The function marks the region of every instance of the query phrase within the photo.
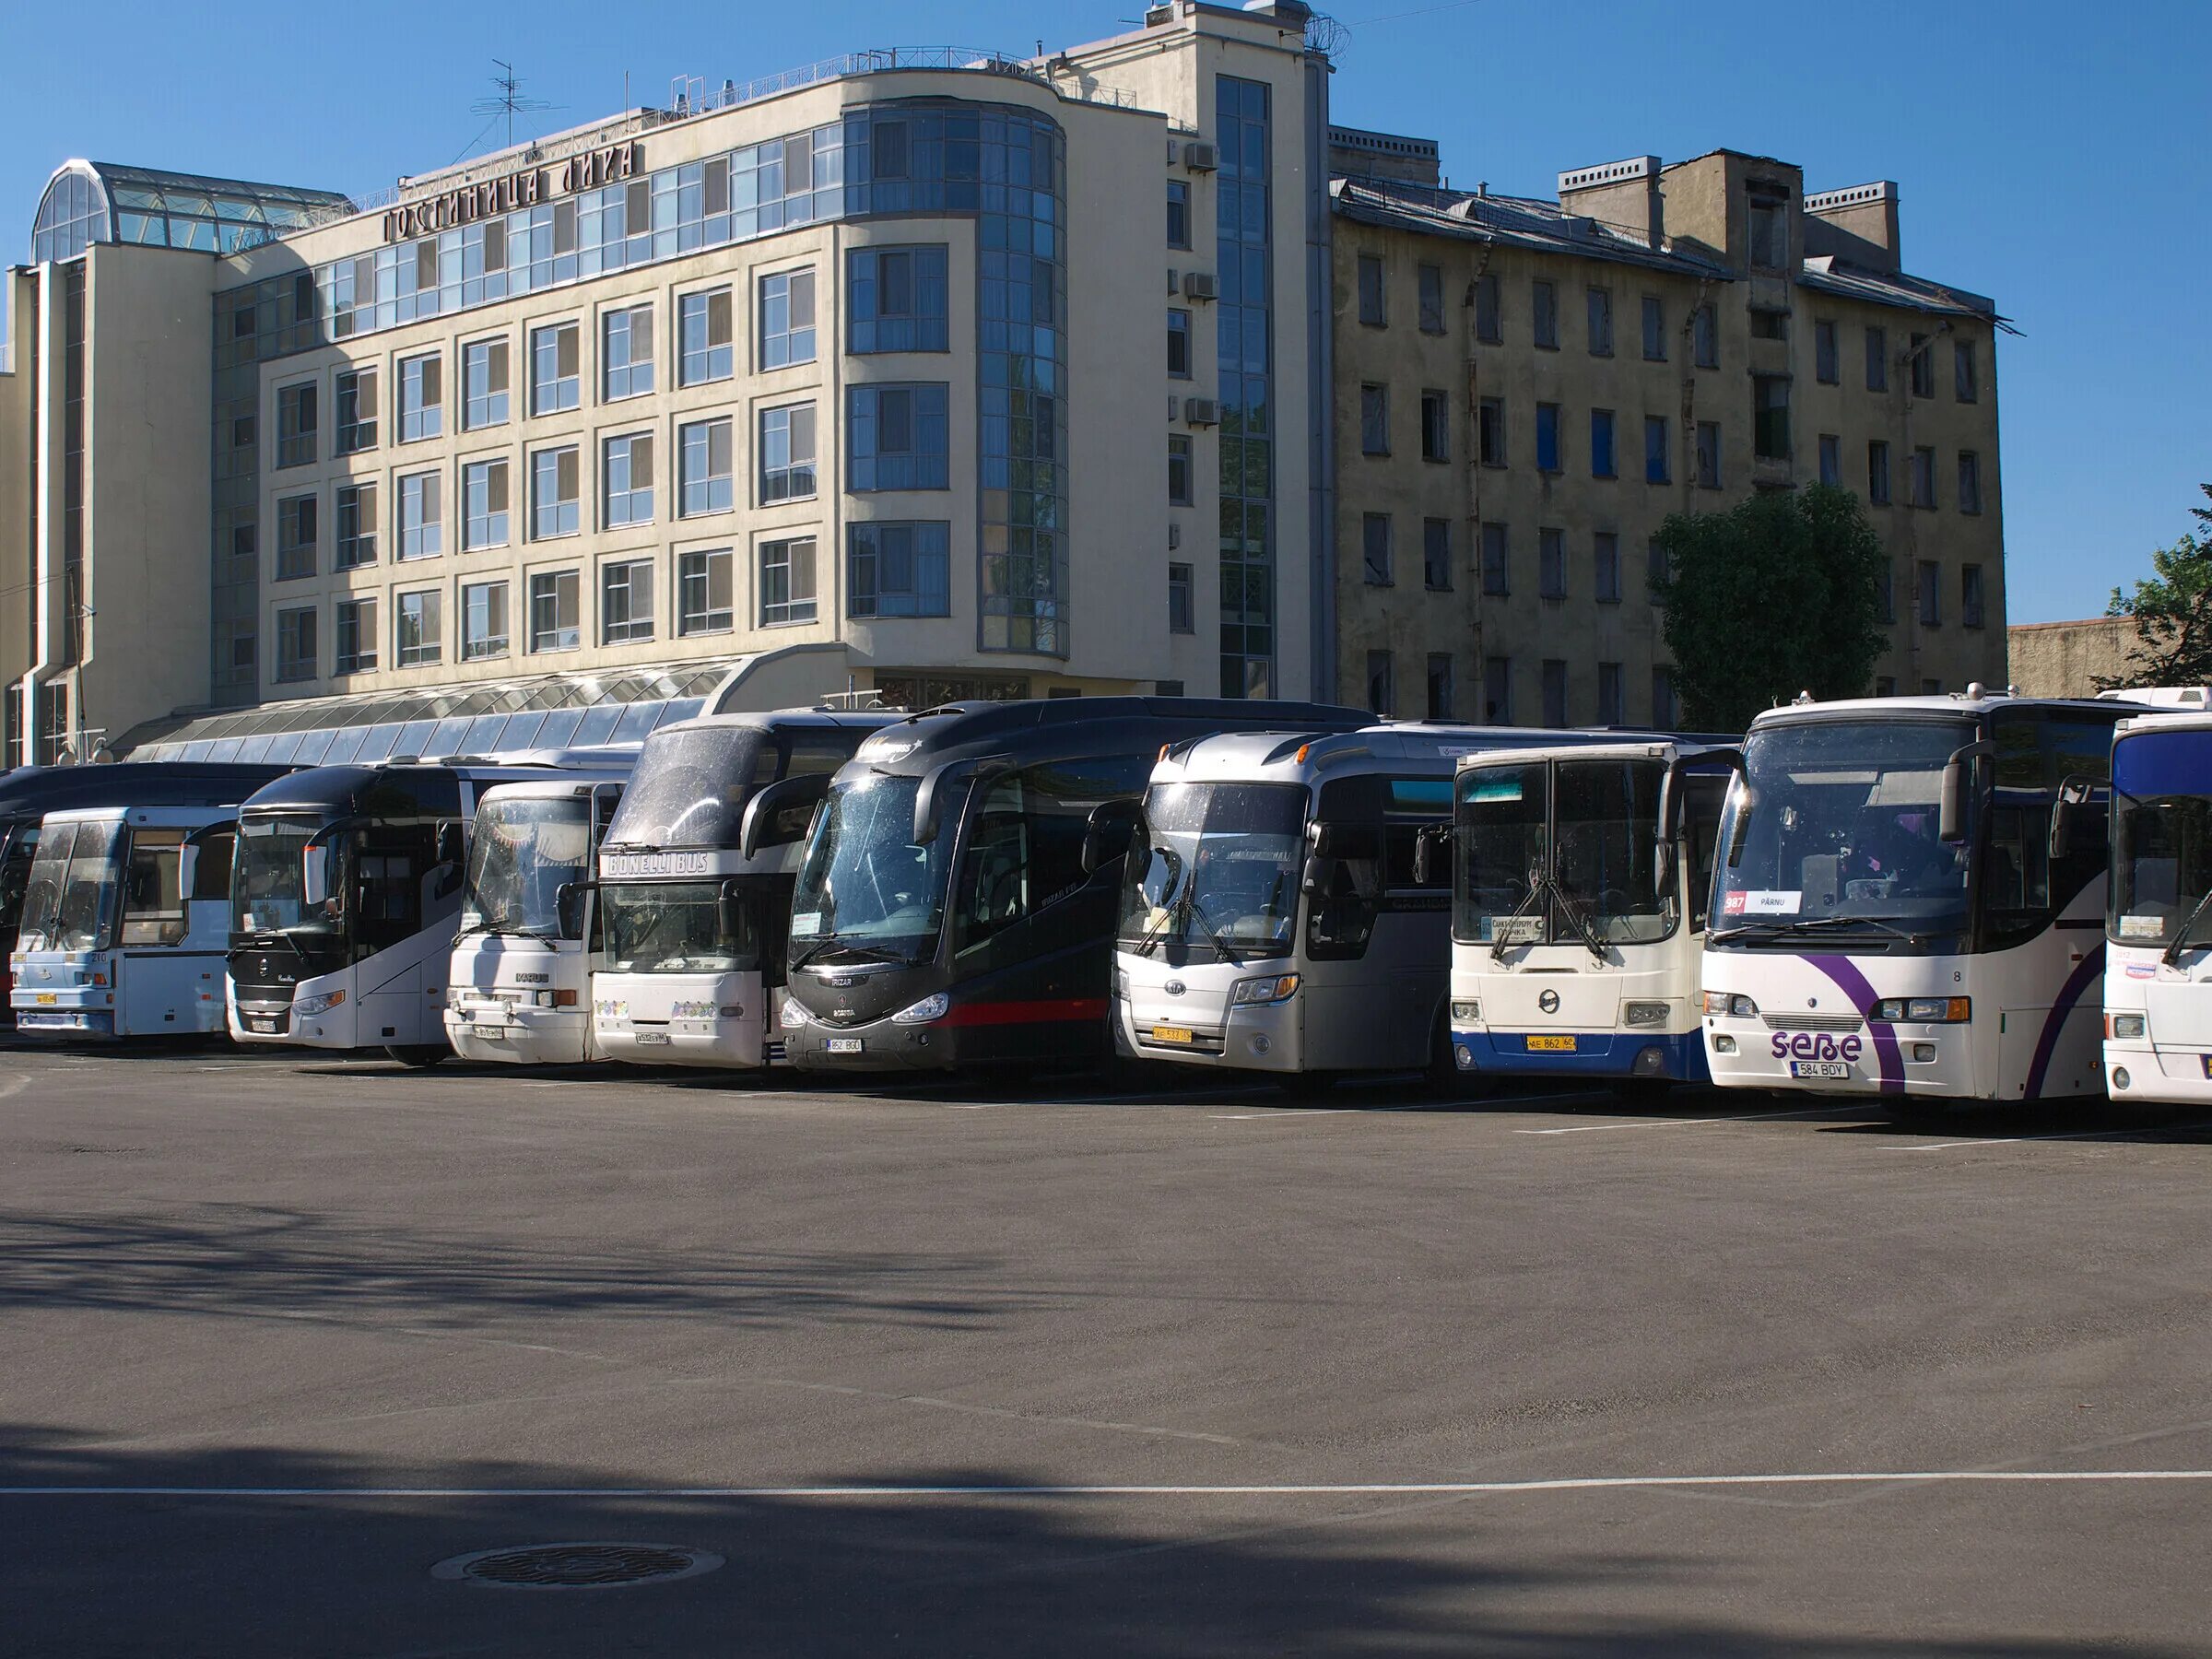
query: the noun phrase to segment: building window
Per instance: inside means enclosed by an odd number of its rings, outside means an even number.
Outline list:
[[[1542,528],[1539,532],[1539,596],[1547,600],[1564,600],[1567,592],[1564,531],[1557,528]]]
[[[503,458],[467,464],[463,468],[464,496],[464,530],[462,547],[466,551],[507,546],[511,537],[509,463]]]
[[[535,328],[532,332],[532,414],[539,416],[577,409],[580,405],[579,326],[573,322]]]
[[[1961,569],[1961,626],[1978,629],[1985,627],[1983,569],[1978,565],[1967,565]]]
[[[1868,326],[1865,332],[1865,371],[1866,390],[1878,393],[1888,391],[1888,373],[1886,331],[1878,326]]]
[[[317,385],[311,382],[279,388],[277,394],[278,429],[275,465],[279,468],[311,464],[316,459],[317,415]]]
[[[1507,463],[1504,402],[1500,397],[1483,397],[1478,404],[1478,431],[1479,459],[1485,466],[1503,467]]]
[[[1559,349],[1559,318],[1557,287],[1551,280],[1537,279],[1532,283],[1532,323],[1534,346],[1545,349]]]
[[[1394,668],[1392,653],[1387,650],[1370,650],[1367,654],[1367,698],[1369,710],[1378,717],[1390,718],[1394,714]]]
[[[340,371],[335,377],[335,453],[342,456],[374,449],[378,441],[378,372],[373,367]]]
[[[318,533],[318,498],[312,493],[280,500],[277,503],[278,533],[276,547],[276,580],[289,580],[312,576],[316,570],[316,547]]]
[[[1623,691],[1623,666],[1618,662],[1602,662],[1597,665],[1597,723],[1602,725],[1618,725],[1625,723],[1625,702]]]
[[[726,287],[683,296],[679,301],[679,381],[682,385],[690,386],[728,379],[734,375],[732,288]]]
[[[1591,465],[1593,477],[1610,478],[1617,477],[1617,465],[1615,450],[1615,414],[1611,410],[1593,409],[1590,417],[1591,439]]]
[[[1785,202],[1754,198],[1748,205],[1748,259],[1754,270],[1779,271],[1787,269],[1789,234],[1787,206]]]
[[[1484,686],[1485,721],[1491,724],[1509,724],[1513,723],[1512,665],[1510,657],[1494,655],[1486,658],[1484,669]]]
[[[684,636],[726,632],[734,629],[733,554],[726,549],[685,553],[678,559],[679,585],[678,633]]]
[[[1190,379],[1192,374],[1190,312],[1185,310],[1171,308],[1167,311],[1167,368],[1171,378]]]
[[[533,573],[529,578],[530,650],[535,653],[576,649],[580,643],[580,579],[575,570]]]
[[[731,510],[734,505],[733,421],[727,418],[686,424],[679,428],[679,479],[678,515],[687,518]]]
[[[1417,270],[1419,330],[1424,333],[1441,335],[1445,331],[1445,314],[1441,268],[1432,265],[1419,265]]]
[[[1391,585],[1393,581],[1392,524],[1388,513],[1367,513],[1362,515],[1363,579],[1369,585]]]
[[[1191,634],[1195,633],[1194,567],[1190,563],[1171,562],[1168,567],[1168,602],[1169,626],[1171,633]]]
[[[948,546],[950,526],[946,522],[877,523],[854,524],[849,528],[848,614],[855,618],[949,616]]]
[[[1915,332],[1910,338],[1910,381],[1912,395],[1916,398],[1934,398],[1936,380],[1933,346],[1929,336]]]
[[[1669,437],[1669,422],[1665,417],[1647,416],[1644,422],[1646,441],[1646,481],[1650,484],[1665,485],[1670,481],[1671,447]]]
[[[434,557],[442,552],[441,515],[441,477],[436,472],[408,475],[399,478],[400,560]]]
[[[1891,486],[1889,447],[1886,441],[1869,441],[1867,448],[1867,470],[1868,474],[1867,495],[1871,505],[1888,505],[1891,500]]]
[[[1912,453],[1909,471],[1910,502],[1915,508],[1933,509],[1937,505],[1935,482],[1936,467],[1936,451],[1929,447],[1915,447]]]
[[[648,431],[608,438],[603,447],[602,484],[603,526],[610,529],[650,523],[655,514],[654,436]]]
[[[234,449],[250,449],[255,444],[257,437],[257,421],[255,416],[250,414],[234,418],[231,425],[231,444]]]
[[[278,610],[276,614],[277,647],[274,679],[280,684],[314,679],[318,671],[317,611],[312,606]]]
[[[1713,304],[1709,301],[1694,309],[1691,321],[1693,360],[1696,367],[1703,369],[1717,369],[1719,363],[1717,317]]]
[[[1894,570],[1886,559],[1877,577],[1877,616],[1883,625],[1894,625],[1897,619],[1894,587]]]
[[[1943,681],[1938,677],[1923,678],[1921,686],[1921,696],[1940,696],[1943,691]]]
[[[1363,383],[1360,388],[1360,422],[1362,453],[1371,456],[1383,456],[1389,454],[1389,425],[1388,387],[1380,384]]]
[[[1427,675],[1427,719],[1433,721],[1449,721],[1454,717],[1453,660],[1450,653],[1432,653],[1428,655]]]
[[[603,399],[608,401],[652,393],[654,386],[653,335],[653,307],[646,304],[609,312],[603,317],[602,370],[604,382]]]
[[[1494,273],[1477,276],[1475,285],[1477,337],[1481,343],[1500,344],[1503,338],[1500,278]]]
[[[1833,320],[1819,319],[1815,322],[1816,373],[1818,383],[1835,384],[1840,382],[1840,356],[1837,324]]]
[[[759,548],[760,625],[813,622],[817,617],[816,538],[808,536],[764,542]]]
[[[1932,560],[1921,560],[1917,567],[1918,620],[1923,627],[1934,628],[1942,625],[1940,564]]]
[[[1611,532],[1596,532],[1593,538],[1594,566],[1594,590],[1596,600],[1601,603],[1618,604],[1622,598],[1622,574],[1618,535]]]
[[[463,659],[474,661],[506,656],[510,648],[508,615],[508,582],[502,581],[465,585],[462,590],[464,618]]]
[[[1790,380],[1783,376],[1754,376],[1753,384],[1755,456],[1761,459],[1788,460],[1791,454],[1790,409]]]
[[[1645,295],[1641,300],[1642,355],[1645,360],[1665,362],[1668,355],[1665,330],[1664,300],[1660,296]]]
[[[817,491],[816,406],[809,402],[762,410],[759,418],[759,500],[763,505],[814,497]]]
[[[1186,181],[1169,181],[1167,187],[1167,246],[1177,249],[1189,249],[1191,244],[1190,189]]]
[[[1722,488],[1721,458],[1721,429],[1718,422],[1701,421],[1697,423],[1696,437],[1697,481],[1700,487],[1712,489]]]
[[[1556,474],[1563,470],[1560,440],[1560,406],[1554,404],[1539,403],[1536,407],[1536,463],[1540,473]]]
[[[334,568],[340,571],[375,563],[377,557],[377,486],[372,480],[356,484],[338,486],[335,492],[335,533]]]
[[[1963,451],[1958,454],[1958,510],[1963,514],[1978,514],[1983,511],[1978,453]]]
[[[1386,326],[1385,286],[1383,262],[1379,256],[1362,254],[1358,256],[1357,270],[1359,311],[1360,324],[1378,327]]]
[[[473,342],[464,347],[465,398],[464,429],[473,430],[507,423],[510,414],[509,342],[503,338]]]
[[[1655,665],[1652,671],[1652,702],[1653,725],[1668,730],[1677,725],[1680,720],[1680,711],[1671,665]]]
[[[1193,501],[1193,445],[1190,436],[1171,434],[1168,440],[1168,471],[1169,502],[1173,505],[1191,505]]]
[[[576,535],[581,528],[579,450],[573,445],[535,452],[531,457],[532,468],[531,538],[535,541]]]
[[[1510,593],[1510,546],[1508,526],[1502,524],[1485,522],[1480,528],[1480,551],[1482,591],[1486,596],[1507,596]]]
[[[1875,695],[1878,698],[1895,697],[1897,682],[1894,676],[1877,676],[1875,683]]]
[[[1425,390],[1421,395],[1421,454],[1425,461],[1447,463],[1450,459],[1449,421],[1449,394],[1440,390]]]
[[[944,383],[855,385],[848,391],[849,489],[857,492],[948,488],[947,388]]]
[[[401,668],[436,665],[441,658],[441,593],[436,589],[425,589],[395,594],[394,665]]]
[[[813,361],[817,356],[814,270],[808,268],[762,276],[759,288],[759,364],[763,371]],[[721,290],[725,310],[728,303],[727,290]],[[712,374],[701,378],[721,378]]]
[[[1647,540],[1647,596],[1653,606],[1664,608],[1665,604],[1666,587],[1671,576],[1671,562],[1666,547],[1658,537],[1654,536]]]
[[[337,600],[334,608],[334,674],[349,674],[373,671],[377,665],[377,600],[373,597]]]
[[[651,640],[653,636],[653,562],[650,558],[607,562],[601,567],[601,621],[603,643],[609,646]]]
[[[1821,484],[1828,486],[1841,486],[1841,436],[1834,434],[1820,434],[1818,440],[1818,477]]]
[[[948,349],[947,248],[942,244],[906,247],[858,248],[848,255],[850,351],[859,355],[908,351],[944,351]]]
[[[1588,348],[1591,356],[1610,357],[1614,354],[1612,298],[1610,289],[1591,287],[1586,293]]]
[[[1956,401],[1962,403],[1978,403],[1978,368],[1975,344],[1968,341],[1954,341],[1954,382]]]
[[[441,360],[435,353],[402,359],[399,365],[400,385],[400,441],[406,442],[439,437],[442,432]]]
[[[1567,663],[1562,659],[1544,659],[1541,668],[1543,712],[1543,724],[1555,728],[1567,725]]]
[[[1749,331],[1753,338],[1784,341],[1788,338],[1788,312],[1778,309],[1754,307],[1749,313]]]
[[[1452,586],[1451,521],[1443,518],[1426,518],[1423,522],[1423,568],[1424,586],[1430,591],[1448,591]]]

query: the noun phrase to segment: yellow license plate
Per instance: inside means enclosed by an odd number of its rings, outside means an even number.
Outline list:
[[[1188,1044],[1194,1042],[1194,1031],[1188,1028],[1166,1026],[1154,1026],[1151,1032],[1154,1041],[1159,1042]]]
[[[36,994],[35,999],[36,1005],[41,1006],[58,1006],[58,995],[54,994]]]
[[[1572,1035],[1559,1036],[1530,1036],[1527,1040],[1527,1049],[1532,1052],[1575,1052],[1577,1048],[1577,1038]]]

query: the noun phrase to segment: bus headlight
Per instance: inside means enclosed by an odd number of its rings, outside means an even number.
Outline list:
[[[1452,1018],[1455,1023],[1474,1024],[1479,1022],[1482,1015],[1479,999],[1454,999],[1451,1006]]]
[[[1232,1006],[1257,1006],[1281,1003],[1296,994],[1300,982],[1300,975],[1293,973],[1261,979],[1249,979],[1237,982],[1233,987],[1230,1001]]]
[[[1625,1004],[1623,1011],[1624,1025],[1630,1029],[1665,1026],[1669,1017],[1669,1005],[1662,1001],[1632,1001]]]
[[[1754,1001],[1747,995],[1708,990],[1702,993],[1702,1012],[1708,1016],[1728,1016],[1737,1018],[1753,1018],[1758,1016],[1759,1010]]]
[[[1870,1014],[1871,1020],[1883,1023],[1967,1023],[1971,1018],[1971,998],[1889,998],[1877,1001]]]
[[[2112,1014],[2108,1018],[2110,1037],[2120,1040],[2146,1038],[2147,1033],[2147,1019],[2144,1014]]]
[[[949,998],[947,994],[939,991],[929,995],[894,1015],[892,1018],[893,1023],[913,1025],[932,1022],[943,1018],[949,1010]],[[786,1008],[794,1006],[787,1002]]]
[[[779,1015],[779,1023],[782,1029],[792,1030],[803,1029],[807,1022],[806,1011],[794,1000],[787,997],[782,1004]]]
[[[295,1017],[311,1017],[322,1015],[345,1003],[347,994],[342,989],[330,993],[296,998],[292,1010]]]

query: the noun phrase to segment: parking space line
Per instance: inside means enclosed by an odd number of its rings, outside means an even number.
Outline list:
[[[1535,1129],[1517,1129],[1512,1133],[1537,1135],[1562,1135],[1607,1130],[1653,1128],[1774,1120],[1835,1114],[1840,1109],[1833,1106],[1771,1112],[1734,1114],[1699,1119],[1661,1119]]]
[[[2157,1134],[2173,1134],[2212,1130],[2212,1121],[2179,1125],[2153,1125],[2134,1129],[2109,1127],[2075,1132],[1981,1138],[1935,1143],[1897,1143],[1880,1147],[1881,1150],[1928,1151],[2040,1142],[2100,1138],[2114,1139]]]

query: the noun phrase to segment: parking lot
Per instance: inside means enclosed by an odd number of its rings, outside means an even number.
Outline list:
[[[1688,1095],[1647,1112],[1593,1093],[1441,1107],[1411,1088],[1347,1086],[1309,1105],[1258,1088],[1193,1085],[1107,1094],[1084,1081],[823,1094],[705,1075],[493,1071],[243,1054],[218,1047],[131,1057],[0,1051],[0,1519],[10,1653],[2161,1653],[2206,1651],[2212,1524],[2212,1123],[2095,1109],[2010,1113],[1926,1134],[1809,1101]],[[693,1576],[598,1591],[520,1590],[432,1574],[441,1561],[504,1546],[605,1539],[712,1552]]]

